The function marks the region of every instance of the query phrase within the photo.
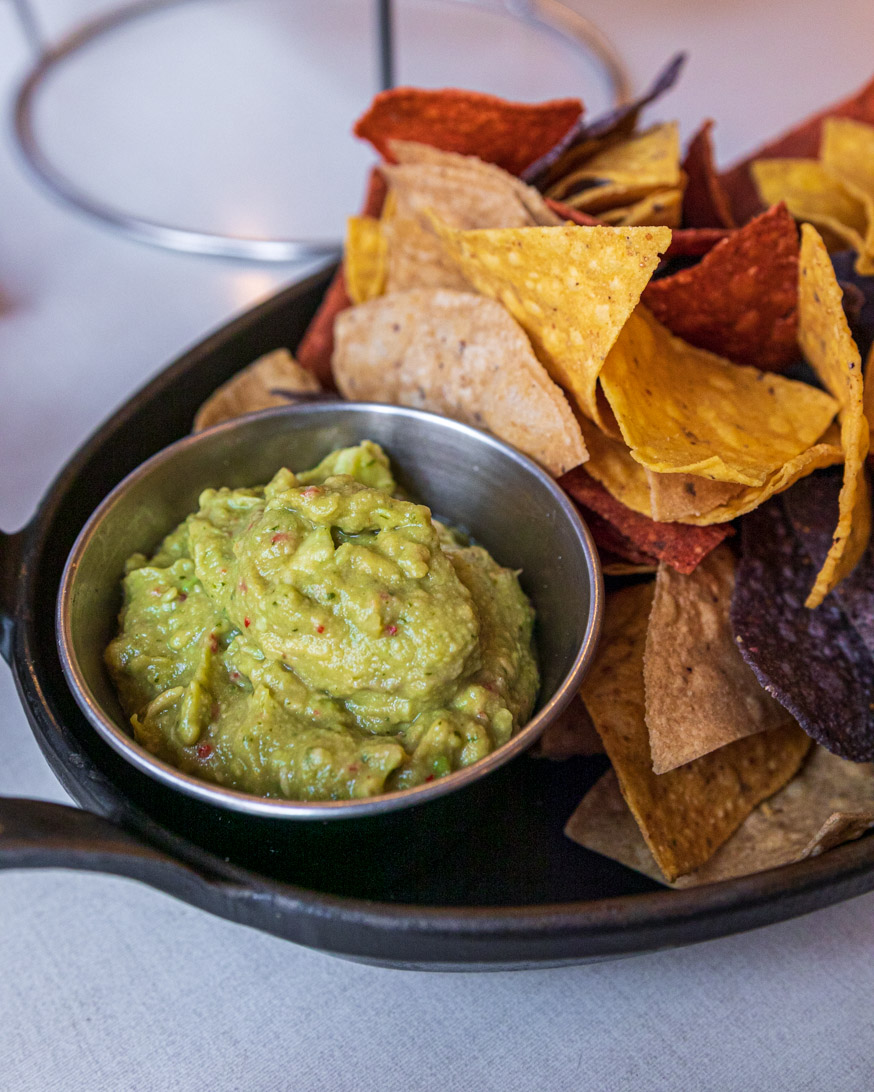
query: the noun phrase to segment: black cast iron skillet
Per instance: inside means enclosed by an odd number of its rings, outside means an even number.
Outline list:
[[[391,966],[430,969],[507,969],[590,961],[695,942],[779,921],[874,889],[874,837],[869,836],[802,863],[738,880],[681,892],[670,891],[565,839],[561,828],[578,801],[606,766],[600,757],[559,763],[523,756],[475,786],[407,812],[391,813],[378,822],[358,821],[305,826],[237,815],[182,796],[132,768],[101,741],[79,711],[64,682],[55,647],[54,608],[63,563],[82,524],[110,489],[141,461],[189,431],[194,411],[213,389],[242,366],[276,346],[295,347],[328,282],[330,270],[293,287],[235,321],[180,358],[118,411],[70,461],[23,532],[0,537],[0,651],[10,664],[34,734],[56,776],[83,810],[35,801],[0,798],[0,867],[71,867],[132,877],[215,914],[327,952]]]

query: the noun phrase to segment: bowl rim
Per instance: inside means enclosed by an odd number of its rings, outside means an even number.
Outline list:
[[[197,433],[189,434],[161,449],[126,475],[96,507],[78,534],[63,569],[56,604],[57,647],[64,676],[76,702],[100,737],[137,769],[169,787],[208,804],[254,816],[317,821],[373,816],[431,801],[465,787],[496,770],[531,746],[575,696],[593,659],[600,634],[604,608],[603,574],[592,536],[579,511],[555,480],[533,460],[493,435],[433,412],[390,404],[329,399],[262,410],[227,420]],[[437,427],[457,432],[517,463],[546,489],[575,534],[585,560],[589,587],[589,606],[584,638],[569,670],[540,710],[506,743],[478,761],[426,784],[369,797],[349,800],[305,801],[259,796],[193,777],[142,749],[115,719],[107,715],[91,690],[78,663],[72,637],[70,605],[80,559],[117,499],[158,466],[173,459],[181,452],[255,420],[280,417],[316,417],[344,411],[353,415],[366,412],[419,420],[425,429]]]

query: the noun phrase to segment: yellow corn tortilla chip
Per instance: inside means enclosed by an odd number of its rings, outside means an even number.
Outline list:
[[[611,495],[631,509],[644,515],[651,516],[649,490],[645,469],[631,457],[628,447],[621,439],[616,439],[606,434],[592,422],[579,413],[578,420],[589,454],[587,470]]]
[[[845,458],[843,483],[839,500],[839,516],[831,547],[806,601],[806,607],[816,608],[831,590],[855,567],[867,545],[871,530],[871,500],[865,470],[865,462],[869,447],[869,428],[863,405],[863,379],[860,354],[852,338],[842,305],[842,294],[824,243],[812,225],[803,224],[799,269],[799,347],[826,387],[838,401],[842,444]]]
[[[675,188],[652,193],[631,205],[617,207],[598,214],[600,219],[613,226],[660,225],[678,229],[682,222],[683,188]]]
[[[633,459],[625,442],[608,436],[579,414],[578,419],[589,454],[586,470],[617,499],[633,510],[660,522],[679,522],[700,526],[728,522],[754,509],[774,495],[787,489],[800,478],[818,469],[842,462],[844,456],[838,427],[832,424],[820,440],[772,474],[761,487],[747,487],[734,483],[718,482],[695,475],[658,473],[647,469]],[[614,571],[610,575],[625,575]]]
[[[394,202],[392,214],[383,225],[388,251],[387,292],[403,291],[418,287],[443,287],[469,291],[467,281],[446,253],[432,226],[429,216],[436,216],[442,222],[459,229],[511,228],[536,225],[537,221],[521,197],[522,183],[498,168],[482,170],[486,165],[470,157],[443,155],[438,159],[431,157],[423,161],[380,167]]]
[[[668,884],[676,888],[688,888],[749,875],[816,856],[841,843],[857,838],[874,825],[874,765],[849,762],[818,746],[813,749],[798,775],[770,799],[756,806],[735,834],[700,868]],[[666,882],[621,795],[615,771],[609,769],[588,792],[565,826],[565,833],[578,844],[609,857],[662,883]]]
[[[583,166],[565,176],[548,191],[547,196],[594,215],[639,201],[653,191],[679,188],[682,180],[680,165],[680,144],[677,122],[660,124],[611,144],[588,159]]]
[[[192,431],[197,432],[226,420],[263,409],[292,404],[296,401],[294,394],[316,394],[322,389],[314,375],[297,363],[287,349],[281,348],[264,355],[238,373],[214,392],[199,409],[194,419]]]
[[[354,304],[359,304],[382,295],[385,289],[387,270],[387,245],[378,219],[366,216],[348,217],[344,256],[344,275],[348,295]]]
[[[874,275],[874,126],[843,118],[827,118],[823,124],[820,154],[821,162],[845,185],[847,189],[863,206],[867,222],[862,249],[858,253],[855,270],[862,275]]]
[[[601,370],[599,381],[634,459],[653,471],[692,474],[717,480],[761,487],[776,470],[811,446],[825,431],[837,410],[837,402],[827,394],[801,382],[731,362],[675,337],[640,304],[623,327]]]
[[[770,206],[783,201],[794,219],[812,223],[828,237],[833,248],[848,246],[860,252],[864,250],[864,238],[867,227],[867,218],[864,203],[835,174],[819,161],[807,159],[756,160],[749,169],[764,205]]]
[[[537,355],[553,379],[571,394],[584,414],[608,429],[610,422],[599,408],[595,388],[604,360],[670,242],[671,232],[666,228],[617,228],[568,225],[517,230],[459,231],[435,222],[435,227],[463,276],[481,293],[501,302],[527,332]]]
[[[645,473],[648,485],[651,514],[653,519],[663,522],[699,522],[705,524],[728,521],[736,516],[726,514],[731,501],[747,490],[744,486],[734,483],[718,482],[695,475],[685,474],[662,474],[646,469]],[[722,519],[712,518],[712,514],[717,511],[727,516]]]
[[[647,628],[653,595],[652,583],[624,589],[608,599],[603,633],[598,653],[580,692],[618,777],[622,793],[658,865],[670,881],[701,866],[737,828],[755,806],[782,787],[797,770],[811,741],[795,723],[741,739],[661,776],[654,774],[646,724],[643,663]]]
[[[731,548],[724,543],[705,557],[691,574],[685,575],[661,563],[656,579],[654,598],[647,631],[644,667],[647,725],[654,772],[661,775],[732,742],[792,721],[784,708],[763,689],[737,648],[729,618],[736,562]]]
[[[403,293],[394,293],[343,312],[336,318],[333,372],[340,392],[347,398],[401,404],[434,411],[491,432],[537,460],[556,476],[587,460],[587,453],[579,426],[563,391],[551,380],[533,352],[524,332],[500,304],[477,295],[438,289],[418,289]]]

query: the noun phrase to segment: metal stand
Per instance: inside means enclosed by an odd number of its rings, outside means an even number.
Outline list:
[[[118,232],[145,243],[177,251],[265,262],[285,262],[337,258],[342,246],[338,240],[306,240],[283,238],[254,238],[207,232],[150,220],[98,200],[59,170],[41,147],[34,128],[34,109],[37,96],[51,71],[90,44],[124,26],[187,0],[139,0],[83,23],[54,46],[44,44],[29,0],[12,0],[26,36],[36,55],[36,62],[24,80],[14,100],[14,130],[22,155],[39,182],[65,203]],[[506,12],[534,28],[551,31],[597,63],[610,90],[614,105],[621,105],[631,97],[626,69],[611,44],[593,24],[558,0],[502,0]],[[383,90],[394,85],[394,53],[392,0],[375,0],[379,72]],[[464,0],[476,7],[477,0]]]

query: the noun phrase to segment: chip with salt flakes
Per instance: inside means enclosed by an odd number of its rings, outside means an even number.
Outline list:
[[[871,531],[871,499],[865,471],[865,462],[869,446],[869,426],[864,412],[861,358],[851,335],[841,303],[842,294],[823,241],[811,225],[804,224],[802,230],[799,288],[799,343],[805,357],[838,402],[842,446],[845,454],[844,479],[839,501],[839,515],[831,547],[806,601],[806,606],[816,608],[836,585],[853,569],[867,546]]]
[[[601,370],[599,382],[634,458],[643,465],[658,472],[695,474],[721,481],[761,487],[775,471],[810,447],[825,431],[838,408],[834,398],[808,385],[750,367],[740,366],[676,338],[642,306],[629,317]]]
[[[338,317],[335,329],[334,376],[342,395],[353,400],[386,402],[431,410],[491,432],[528,454],[557,476],[581,463],[588,457],[579,426],[566,397],[537,360],[522,329],[498,303],[474,294],[438,289],[417,289],[402,293],[393,293],[346,311]]]
[[[692,574],[683,575],[662,564],[659,569],[647,632],[644,668],[647,725],[654,772],[660,775],[741,738],[788,723],[791,719],[785,709],[765,691],[740,654],[734,640],[729,618],[735,571],[734,554],[728,545],[722,545],[701,561]]]
[[[624,589],[608,598],[601,645],[580,692],[615,770],[623,794],[658,865],[670,881],[699,867],[730,837],[756,805],[781,788],[796,773],[811,742],[795,724],[748,736],[663,775],[654,775],[646,722],[643,659],[654,586],[646,584]]]
[[[623,228],[566,226],[459,232],[435,221],[435,227],[454,262],[473,287],[503,304],[528,334],[537,355],[552,377],[571,394],[584,414],[599,422],[603,419],[596,398],[597,378],[606,357],[670,240],[669,228]]]

